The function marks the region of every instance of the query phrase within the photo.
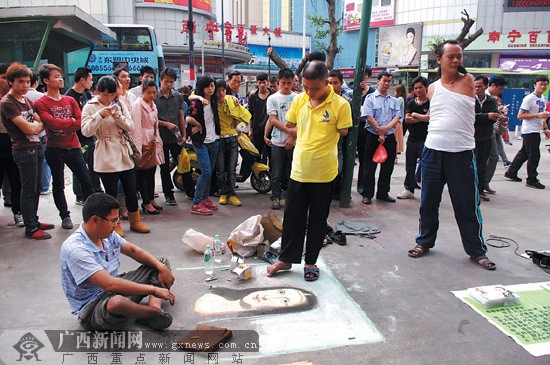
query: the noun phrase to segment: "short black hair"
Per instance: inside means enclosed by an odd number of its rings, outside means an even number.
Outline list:
[[[222,79],[217,79],[215,82],[215,87],[217,92],[218,88],[224,88],[226,91],[228,88],[226,81]]]
[[[393,75],[389,72],[387,71],[383,71],[379,73],[377,77],[377,80],[381,80],[382,78],[386,76],[387,77],[391,77],[393,80]]]
[[[372,75],[372,68],[369,66],[365,66],[364,73],[369,76],[369,79]]]
[[[117,200],[113,197],[105,193],[94,193],[87,198],[82,209],[83,222],[88,222],[93,215],[98,216],[104,218],[110,214],[113,209],[119,209],[119,204]]]
[[[142,80],[142,81],[141,87],[142,93],[149,87],[154,87],[158,89],[158,87],[154,79],[152,79],[148,77],[147,77]]]
[[[8,64],[4,63],[0,63],[0,74],[6,74],[7,68],[8,68]]]
[[[150,73],[154,75],[156,75],[156,73],[154,69],[150,66],[143,66],[140,70],[140,76],[142,76],[146,73]]]
[[[331,77],[331,76],[339,78],[340,82],[343,82],[343,75],[339,69],[334,69],[330,71],[328,76]]]
[[[326,62],[326,55],[324,51],[320,50],[317,50],[309,54],[308,61],[317,61]]]
[[[74,74],[74,78],[75,82],[76,83],[80,81],[80,79],[87,79],[88,77],[92,72],[92,71],[90,68],[86,67],[81,67],[77,68]]]
[[[411,84],[414,89],[414,85],[419,82],[423,84],[426,87],[428,87],[428,81],[425,77],[421,76],[418,76],[412,80]]]
[[[241,79],[242,82],[242,75],[239,71],[235,70],[233,71],[232,72],[228,74],[228,80],[231,80],[233,76],[239,76]]]
[[[32,85],[39,81],[39,79],[38,75],[34,72],[33,73],[30,80],[30,84]]]
[[[118,83],[114,76],[110,75],[107,75],[100,78],[97,85],[97,89],[99,92],[103,92],[107,90],[109,94],[114,93],[117,91]]]
[[[275,76],[271,76],[269,79],[269,83],[277,82],[278,80],[279,79]]]
[[[287,68],[284,68],[279,70],[278,77],[279,81],[281,79],[294,79],[295,74],[294,73],[291,69]]]
[[[459,45],[459,43],[455,40],[445,40],[445,41],[439,44],[436,48],[435,52],[436,56],[441,57],[443,57],[442,56],[444,52],[444,47],[446,44]]]
[[[178,79],[178,76],[175,70],[171,68],[166,68],[162,70],[160,74],[160,78],[161,80],[166,76],[171,77],[174,81]]]
[[[535,78],[534,82],[535,84],[539,82],[549,82],[549,78],[547,76],[543,75],[539,75]]]
[[[490,85],[494,84],[497,87],[502,86],[506,86],[508,83],[505,77],[501,75],[495,75],[490,79],[489,84]]]
[[[307,63],[302,72],[302,78],[305,78],[309,80],[326,80],[328,76],[328,70],[326,65],[324,62],[316,60],[317,61],[311,61]]]
[[[121,72],[124,71],[128,73],[129,73],[128,69],[125,67],[118,67],[118,69],[117,67],[113,73],[114,75],[118,77]]]
[[[256,80],[259,81],[267,81],[267,77],[268,77],[266,73],[261,72],[256,75]]]
[[[475,81],[482,80],[484,86],[488,86],[489,85],[489,81],[487,77],[483,75],[479,75],[475,77]]]

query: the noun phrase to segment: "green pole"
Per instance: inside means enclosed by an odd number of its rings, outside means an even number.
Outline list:
[[[38,72],[38,67],[47,43],[51,30],[52,30],[55,19],[48,19],[47,21],[46,19],[47,26],[45,31],[38,51],[35,58],[33,66],[34,73]]]
[[[358,132],[362,91],[360,85],[364,77],[364,69],[366,65],[366,58],[372,6],[372,0],[365,0],[363,3],[359,41],[359,46],[355,70],[352,109],[353,126],[349,131],[347,138],[345,139],[344,152],[343,181],[341,188],[339,206],[343,208],[349,208],[351,200],[351,190],[355,160]]]

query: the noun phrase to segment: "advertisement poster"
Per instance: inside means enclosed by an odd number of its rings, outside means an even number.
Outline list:
[[[372,5],[370,28],[392,25],[395,23],[395,0],[373,0]],[[343,27],[344,31],[355,30],[360,30],[361,17],[363,6],[363,0],[344,0],[344,16]]]
[[[378,48],[378,67],[418,67],[420,62],[420,56],[422,32],[422,24],[408,24],[397,26],[380,28],[378,35],[379,39]]]
[[[188,6],[188,0],[144,0],[145,3],[150,3],[172,5],[184,6],[187,10]],[[199,9],[207,12],[212,13],[213,9],[212,8],[212,0],[193,0],[193,8]]]

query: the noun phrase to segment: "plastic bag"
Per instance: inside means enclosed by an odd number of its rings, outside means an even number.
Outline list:
[[[192,229],[188,229],[183,236],[182,239],[183,242],[188,245],[192,248],[197,252],[203,254],[205,250],[207,245],[213,246],[214,238]]]
[[[255,254],[257,245],[263,242],[264,238],[263,234],[264,230],[261,224],[262,215],[256,215],[249,218],[234,229],[231,233],[228,239],[228,245],[231,240],[231,245],[235,248],[235,252],[244,257],[249,257]]]
[[[380,144],[375,151],[374,155],[373,156],[372,161],[376,163],[383,163],[387,160],[388,156],[387,152],[383,144]]]
[[[180,153],[178,157],[178,164],[177,169],[178,173],[182,174],[187,173],[190,171],[190,161],[188,153],[185,147],[183,148],[182,148]]]

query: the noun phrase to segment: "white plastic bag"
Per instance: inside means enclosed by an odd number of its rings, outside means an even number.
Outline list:
[[[262,217],[261,215],[256,215],[249,218],[234,229],[229,236],[228,241],[231,241],[235,248],[235,252],[244,257],[250,257],[255,254],[257,245],[263,242],[264,239],[263,234],[263,228],[260,221]]]
[[[197,252],[203,254],[205,250],[207,245],[210,245],[213,251],[213,246],[214,238],[192,229],[188,229],[183,236],[182,239],[183,242],[188,245],[192,248]]]

